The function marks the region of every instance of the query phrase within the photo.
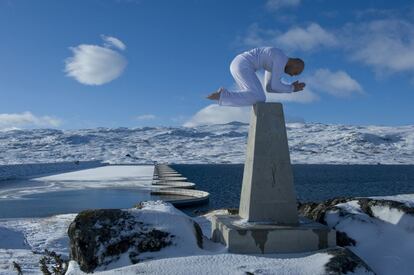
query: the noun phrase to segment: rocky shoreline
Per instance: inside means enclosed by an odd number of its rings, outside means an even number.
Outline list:
[[[337,247],[308,254],[294,254],[285,259],[283,255],[266,256],[229,254],[222,245],[211,242],[209,238],[211,215],[219,213],[237,213],[237,209],[225,209],[217,210],[194,217],[190,217],[169,204],[159,201],[144,202],[131,209],[100,209],[83,211],[76,215],[71,214],[39,219],[38,223],[49,227],[52,221],[61,223],[61,237],[57,236],[53,246],[39,246],[47,249],[33,251],[32,257],[38,260],[37,270],[45,274],[74,274],[116,272],[125,272],[131,274],[153,270],[161,270],[167,274],[181,274],[206,269],[232,272],[236,270],[251,274],[282,272],[279,268],[290,263],[295,268],[304,271],[316,267],[320,269],[314,274],[344,274],[352,272],[356,274],[408,274],[412,267],[409,253],[414,241],[414,195],[406,194],[387,197],[357,198],[340,197],[320,202],[298,203],[299,214],[337,230]],[[15,272],[27,270],[27,261],[15,256],[12,262]],[[19,221],[11,221],[1,226],[18,232]],[[394,255],[400,259],[397,264],[387,255]],[[212,263],[228,259],[219,267]],[[315,258],[309,265],[305,265],[306,260]],[[67,249],[60,245],[67,242]],[[25,238],[31,237],[22,231]],[[180,263],[191,263],[188,267]],[[38,235],[43,232],[32,232]],[[6,235],[10,231],[3,231]]]
[[[139,215],[132,215],[129,210],[112,210],[91,210],[80,212],[70,226],[68,231],[70,239],[71,260],[78,262],[81,270],[89,273],[99,266],[104,266],[120,259],[120,255],[127,252],[132,265],[147,259],[139,257],[146,252],[152,252],[159,251],[168,246],[174,245],[174,236],[168,232],[161,231],[149,225],[139,221]],[[316,203],[316,202],[299,203],[298,208],[300,214],[315,221],[331,226],[327,220],[327,213],[336,212],[341,218],[356,219],[362,213],[370,217],[375,218],[373,207],[387,207],[401,211],[409,215],[413,215],[414,209],[401,202],[389,200],[379,200],[368,198],[350,198],[340,197]],[[333,226],[337,233],[337,248],[326,250],[333,257],[326,263],[325,268],[327,274],[343,274],[361,269],[375,273],[364,261],[348,248],[357,246],[359,242],[346,233]],[[203,236],[199,225],[188,217],[188,222],[193,224],[193,235],[199,248],[203,249]],[[355,201],[360,207],[361,213],[354,213],[346,211],[341,205]],[[228,209],[232,214],[237,213],[237,209]],[[135,210],[139,214],[140,208]],[[85,247],[85,243],[90,244]]]

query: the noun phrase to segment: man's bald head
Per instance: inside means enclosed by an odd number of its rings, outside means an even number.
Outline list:
[[[302,59],[298,58],[289,58],[284,70],[285,72],[286,73],[292,76],[298,75],[303,72],[305,65],[304,61]]]

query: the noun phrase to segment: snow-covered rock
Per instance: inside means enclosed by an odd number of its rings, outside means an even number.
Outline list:
[[[69,225],[77,214],[64,214],[50,217],[40,218],[0,219],[0,274],[5,275],[16,274],[13,263],[14,261],[22,268],[23,274],[43,274],[40,270],[39,262],[43,257],[48,256],[46,251],[52,251],[61,255],[64,260],[69,260],[68,256],[69,240],[67,234],[67,230]]]
[[[179,127],[108,128],[103,128],[72,130],[59,130],[45,129],[0,131],[0,165],[10,164],[94,160],[99,160],[111,163],[151,163],[155,161],[178,163],[244,163],[248,125],[241,123],[229,123],[221,125],[198,126],[193,128]],[[287,127],[292,163],[328,163],[375,164],[379,163],[388,164],[414,164],[414,125],[389,127],[381,126],[367,126],[333,125],[314,123],[288,123]]]
[[[142,203],[135,209],[122,210],[118,209],[107,209],[87,210],[79,213],[69,227],[68,233],[70,240],[70,258],[78,263],[82,271],[89,272],[110,269],[120,266],[135,264],[146,259],[149,253],[154,258],[154,253],[160,251],[169,246],[173,246],[185,253],[191,254],[195,250],[202,248],[202,233],[197,224],[187,216],[170,205],[159,201]],[[185,232],[185,239],[182,237]]]
[[[412,250],[414,246],[414,208],[411,204],[414,200],[414,195],[407,195],[401,196],[397,196],[362,198],[338,198],[318,203],[306,203],[300,205],[299,210],[302,214],[312,219],[325,224],[337,231],[337,236],[338,244],[347,247],[366,262],[377,274],[412,274],[414,269],[414,259],[412,255]],[[407,203],[410,196],[411,203]]]

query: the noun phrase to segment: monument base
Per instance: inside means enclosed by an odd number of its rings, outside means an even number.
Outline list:
[[[295,225],[282,225],[247,222],[237,215],[217,215],[212,217],[212,240],[216,242],[220,242],[227,246],[229,252],[235,253],[254,254],[277,253],[290,253],[307,252],[336,246],[336,232],[326,226],[303,217],[299,217],[299,224]]]

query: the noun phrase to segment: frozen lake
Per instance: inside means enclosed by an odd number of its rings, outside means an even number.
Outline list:
[[[2,182],[0,190],[0,218],[29,217],[39,217],[65,213],[75,213],[87,208],[129,208],[141,201],[159,198],[150,194],[154,167],[149,165],[147,166],[125,165],[111,165],[48,176],[29,179],[8,181]]]

